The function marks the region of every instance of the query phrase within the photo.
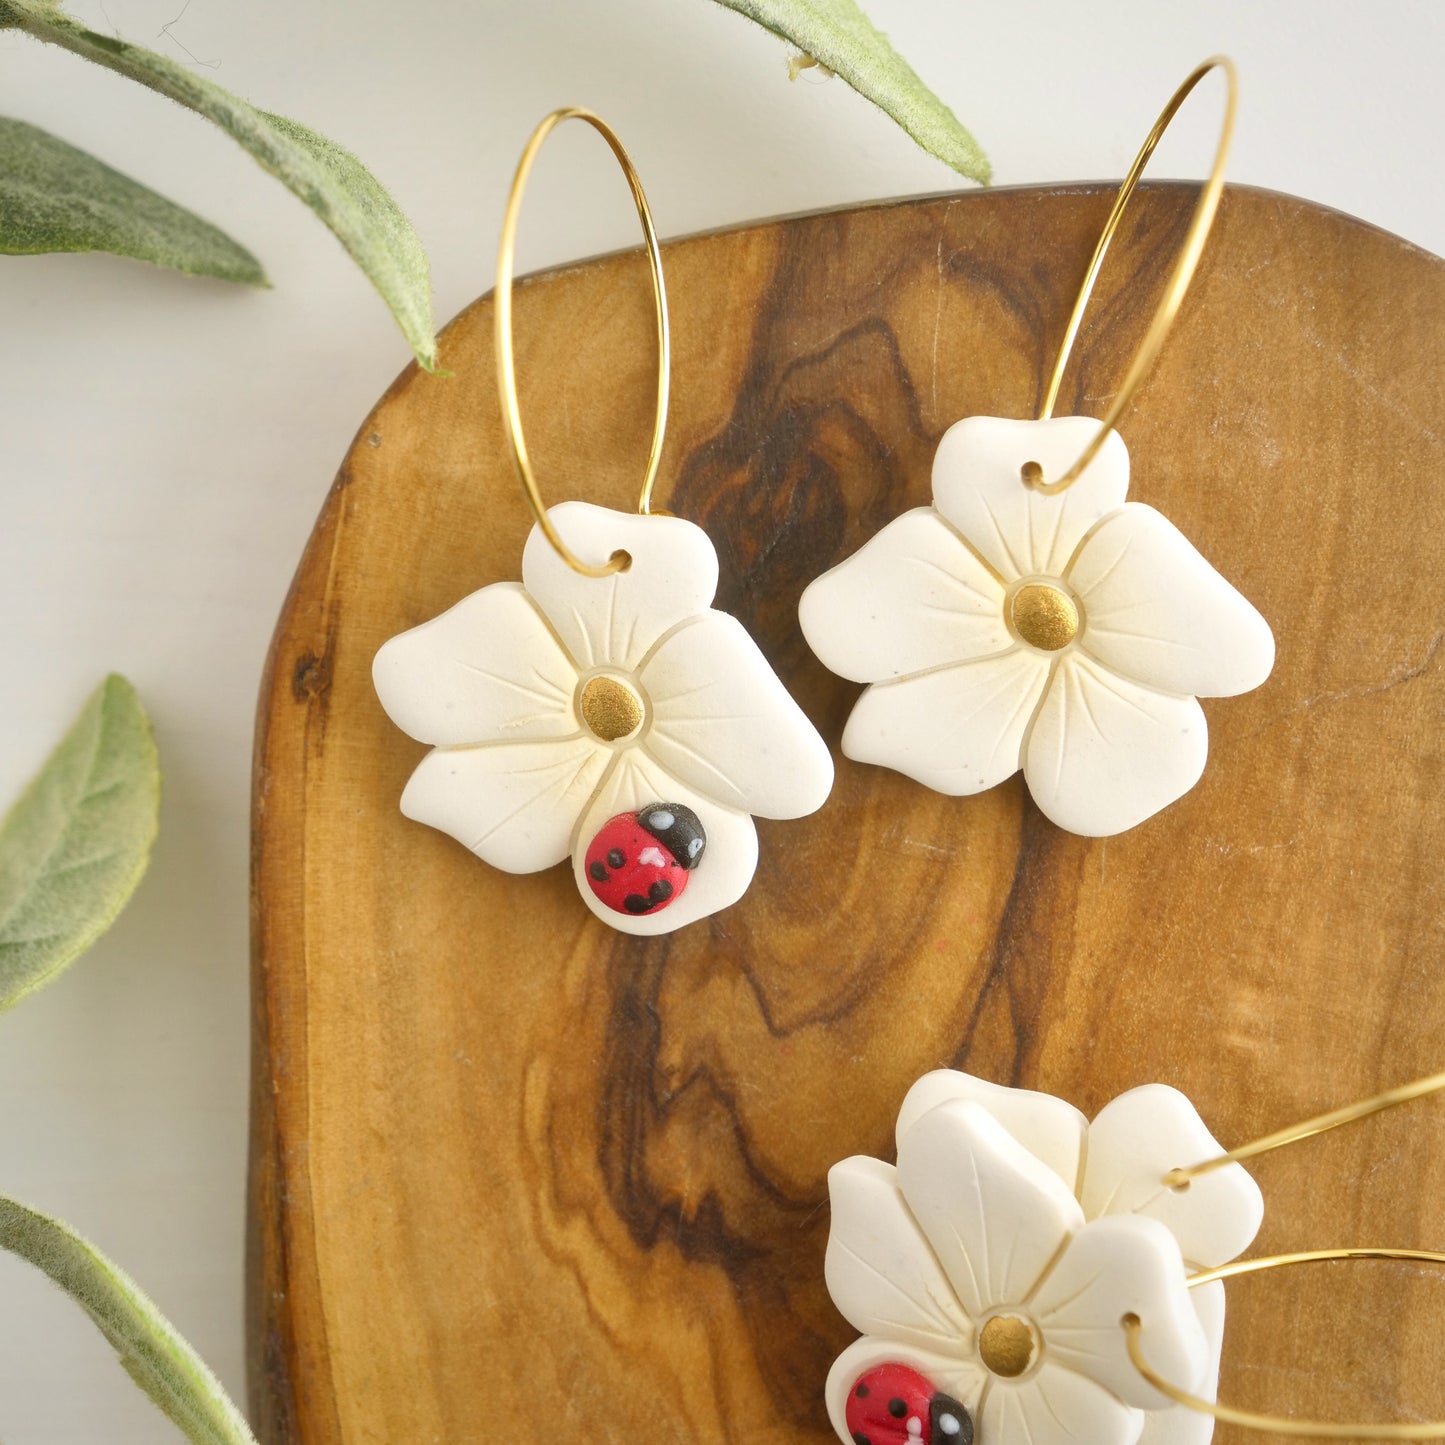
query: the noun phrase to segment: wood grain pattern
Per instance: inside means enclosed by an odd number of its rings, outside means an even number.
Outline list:
[[[826,1445],[822,1379],[850,1332],[823,1289],[827,1166],[852,1151],[890,1156],[892,1119],[909,1082],[940,1063],[1065,1095],[1089,1113],[1132,1084],[1161,1079],[1184,1089],[1227,1142],[1442,1066],[1445,699],[1441,433],[1445,420],[1445,264],[1364,225],[1284,196],[1231,189],[1173,338],[1120,428],[1133,457],[1133,497],[1156,504],[1264,611],[1281,643],[1275,676],[1254,695],[1205,704],[1214,738],[1204,781],[1181,802],[1124,837],[1092,842],[1054,830],[1013,782],[971,800],[942,799],[895,774],[842,761],[830,803],[803,823],[759,823],[763,862],[742,904],[670,938],[634,939],[606,930],[579,904],[566,866],[523,879],[491,871],[445,836],[402,819],[396,800],[422,749],[393,729],[371,693],[369,663],[378,644],[487,582],[516,576],[529,519],[505,458],[494,396],[490,302],[478,300],[444,334],[452,381],[406,371],[364,424],[327,501],[282,615],[260,701],[255,786],[255,1095],[251,1263],[254,1408],[270,1445],[528,1439]],[[672,243],[665,249],[675,337],[674,408],[658,501],[708,530],[723,563],[718,605],[739,615],[834,749],[857,688],[827,674],[802,644],[794,610],[803,585],[929,491],[929,461],[943,429],[965,414],[1030,415],[1111,192],[1078,187],[960,195],[805,217]],[[1305,1271],[1232,1285],[1224,1390],[1241,1404],[1350,1414],[1445,1411],[1437,1370],[1445,1291],[1408,1267]],[[635,253],[535,277],[516,293],[519,374],[533,452],[548,495],[630,506],[646,449],[653,360],[647,272]],[[1260,1161],[1265,1250],[1377,1241],[1441,1247],[1445,1112],[1427,1102]],[[1058,410],[1100,414],[1138,339],[1187,221],[1193,188],[1146,186],[1116,243]]]

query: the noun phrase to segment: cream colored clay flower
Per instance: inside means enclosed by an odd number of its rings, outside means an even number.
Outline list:
[[[969,1411],[979,1445],[1134,1445],[1146,1412],[1173,1404],[1148,1384],[1129,1359],[1121,1320],[1132,1313],[1141,1321],[1140,1345],[1164,1378],[1195,1380],[1206,1365],[1206,1340],[1188,1296],[1179,1248],[1167,1225],[1139,1214],[1113,1214],[1087,1221],[1071,1188],[978,1103],[956,1098],[935,1104],[903,1132],[896,1167],[863,1156],[844,1160],[829,1173],[832,1224],[825,1266],[828,1287],[838,1309],[864,1336],[841,1354],[830,1372],[826,1389],[830,1417],[843,1442],[850,1442],[846,1408],[863,1375],[886,1363],[906,1365]]]
[[[937,1070],[922,1077],[906,1094],[895,1129],[901,1156],[904,1137],[942,1104],[966,1104],[981,1108],[1069,1189],[1087,1222],[1111,1215],[1137,1215],[1160,1222],[1176,1238],[1185,1274],[1225,1264],[1243,1252],[1254,1239],[1262,1219],[1263,1203],[1257,1184],[1243,1168],[1235,1163],[1196,1177],[1185,1190],[1169,1189],[1163,1181],[1173,1168],[1191,1165],[1224,1152],[1185,1095],[1163,1084],[1148,1084],[1125,1092],[1106,1105],[1092,1122],[1063,1099],[1033,1091],[1001,1087],[956,1070]],[[1188,1291],[1207,1345],[1203,1367],[1193,1378],[1173,1376],[1182,1387],[1213,1400],[1217,1384],[1224,1323],[1224,1285],[1217,1281]],[[1206,1445],[1214,1429],[1212,1417],[1180,1406],[1143,1412],[1139,1445]]]
[[[1126,500],[1129,467],[1124,443],[1114,432],[1076,482],[1058,496],[1043,495],[1020,480],[1023,464],[1037,461],[1046,476],[1062,476],[1098,427],[1089,417],[1020,421],[975,416],[953,425],[940,442],[933,469],[934,506],[906,512],[805,591],[799,617],[808,643],[831,671],[869,685],[848,720],[842,743],[847,757],[896,769],[945,794],[972,794],[994,786],[1020,769],[1038,807],[1059,826],[1083,835],[1106,836],[1134,826],[1189,790],[1203,773],[1208,729],[1196,697],[1234,695],[1261,685],[1273,667],[1274,639],[1263,618],[1158,511]]]
[[[592,911],[612,926],[636,935],[666,933],[732,904],[746,890],[757,863],[757,834],[751,815],[790,819],[817,810],[832,787],[832,762],[827,748],[737,619],[710,607],[719,577],[715,551],[703,530],[679,518],[626,514],[573,501],[548,513],[567,542],[581,555],[605,558],[622,549],[632,558],[628,569],[598,580],[571,571],[534,526],[523,553],[523,582],[484,586],[441,615],[385,643],[372,669],[379,698],[394,723],[434,749],[419,764],[402,795],[402,812],[454,836],[489,864],[517,874],[547,869],[571,855],[578,890]],[[610,907],[588,871],[588,846],[610,820],[655,805],[671,825],[667,806],[691,810],[705,829],[705,848],[684,881],[655,902],[643,896]]]

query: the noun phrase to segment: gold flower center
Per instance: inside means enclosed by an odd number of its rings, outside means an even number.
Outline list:
[[[600,739],[610,742],[629,737],[641,725],[644,714],[642,701],[632,689],[614,677],[598,675],[588,680],[581,690],[580,710],[587,727]]]
[[[999,1315],[991,1318],[984,1324],[979,1337],[979,1351],[983,1362],[990,1371],[1002,1377],[1012,1378],[1023,1374],[1032,1364],[1038,1349],[1038,1338],[1034,1328],[1028,1321],[1014,1316]]]
[[[1035,647],[1047,651],[1057,651],[1073,641],[1079,630],[1079,610],[1073,599],[1058,587],[1044,583],[1029,583],[1019,588],[1012,601],[1011,616],[1014,629],[1023,640]]]

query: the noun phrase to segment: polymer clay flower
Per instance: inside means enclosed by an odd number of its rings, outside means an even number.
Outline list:
[[[1024,484],[1020,470],[1035,461],[1047,477],[1061,476],[1088,444],[1098,423],[1079,416],[1032,422],[973,416],[948,429],[933,466],[934,506],[907,511],[807,589],[800,602],[801,629],[820,660],[840,676],[869,684],[848,720],[841,745],[846,756],[901,771],[939,792],[963,796],[991,788],[1022,768],[1029,791],[1045,816],[1072,833],[1104,837],[1131,828],[1188,791],[1203,773],[1208,726],[1197,697],[1240,694],[1262,684],[1274,664],[1273,634],[1262,617],[1161,514],[1145,504],[1125,502],[1130,470],[1125,445],[1115,432],[1070,488],[1052,497]]]
[[[979,1103],[951,1098],[927,1110],[902,1133],[897,1167],[861,1156],[844,1160],[829,1173],[833,1217],[825,1265],[828,1288],[839,1311],[864,1334],[836,1360],[825,1387],[829,1415],[841,1440],[851,1445],[886,1445],[912,1437],[925,1445],[948,1445],[935,1437],[971,1434],[978,1445],[1135,1445],[1146,1410],[1169,1408],[1173,1402],[1150,1386],[1129,1359],[1121,1320],[1135,1314],[1145,1355],[1165,1379],[1196,1379],[1206,1365],[1206,1343],[1188,1294],[1178,1243],[1165,1224],[1140,1214],[1111,1214],[1088,1221],[1072,1189]],[[898,1395],[900,1377],[916,1382],[940,1428],[926,1430],[907,1389]]]
[[[967,1105],[982,1109],[1071,1192],[1087,1222],[1115,1215],[1139,1215],[1164,1225],[1176,1239],[1185,1275],[1224,1264],[1242,1253],[1254,1239],[1264,1214],[1262,1196],[1252,1177],[1236,1163],[1196,1176],[1185,1189],[1172,1189],[1162,1182],[1171,1171],[1224,1153],[1186,1096],[1163,1084],[1149,1084],[1124,1092],[1104,1107],[1092,1122],[1065,1100],[1035,1091],[1005,1088],[956,1070],[937,1070],[920,1078],[906,1095],[898,1117],[896,1135],[902,1160],[904,1138],[942,1105]],[[1218,1281],[1187,1291],[1205,1340],[1204,1365],[1193,1378],[1171,1377],[1197,1395],[1213,1400],[1217,1386],[1224,1321],[1224,1285]],[[1212,1417],[1180,1406],[1150,1409],[1140,1416],[1140,1445],[1206,1445],[1215,1426]]]
[[[521,582],[482,587],[441,615],[385,643],[372,669],[381,704],[398,727],[434,748],[419,764],[402,795],[402,812],[453,836],[491,865],[515,873],[538,872],[571,856],[579,893],[598,918],[623,931],[644,936],[669,932],[730,905],[746,890],[757,864],[757,837],[752,815],[787,819],[815,811],[830,792],[833,765],[827,748],[736,618],[710,608],[718,580],[717,556],[704,531],[685,520],[566,502],[548,511],[560,534],[579,555],[605,558],[622,549],[631,559],[629,567],[599,580],[572,571],[534,526],[524,549]]]

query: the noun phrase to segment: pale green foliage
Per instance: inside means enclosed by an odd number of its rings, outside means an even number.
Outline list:
[[[48,0],[0,0],[0,27],[14,26],[132,79],[209,118],[241,144],[268,171],[277,177],[327,224],[384,298],[423,367],[436,370],[436,346],[431,311],[429,272],[425,253],[410,223],[372,174],[348,151],[294,121],[264,112],[177,62],[144,48],[88,29]]]
[[[0,1196],[0,1246],[31,1262],[81,1305],[118,1354],[121,1364],[152,1400],[196,1445],[256,1445],[255,1437],[215,1376],[138,1286],[121,1269],[64,1224]]]
[[[919,145],[968,178],[987,184],[991,175],[989,163],[979,145],[943,102],[931,91],[853,0],[716,0],[720,4],[745,16],[786,40],[829,69],[895,120]]]
[[[48,981],[104,931],[130,896],[145,869],[157,824],[160,773],[149,723],[132,686],[114,674],[92,695],[73,725],[0,826],[0,1007],[7,1007]],[[128,1374],[195,1445],[257,1445],[248,1425],[211,1371],[126,1273],[64,1224],[0,1195],[0,1246],[34,1264],[83,1308],[115,1350]]]
[[[158,760],[148,721],[131,684],[114,674],[97,689],[53,753],[0,824],[0,1011],[8,1008],[55,977],[110,925],[143,876],[157,828],[159,789]]]
[[[261,265],[251,253],[210,223],[52,134],[19,120],[0,117],[0,253],[25,254],[103,250],[191,273],[254,285],[267,285]]]

